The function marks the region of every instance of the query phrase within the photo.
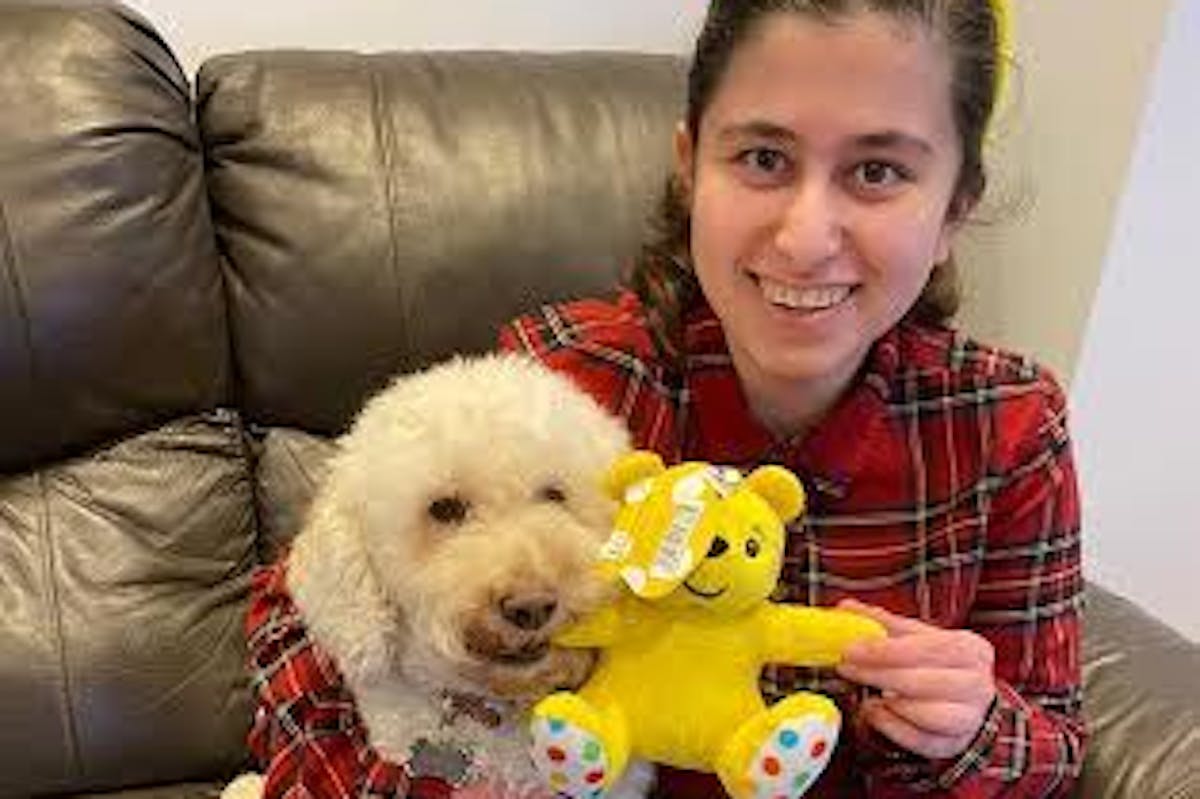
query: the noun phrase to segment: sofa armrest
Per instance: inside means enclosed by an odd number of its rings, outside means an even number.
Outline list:
[[[1084,644],[1084,706],[1091,734],[1089,750],[1078,795],[1090,799],[1147,797],[1172,798],[1200,797],[1200,678],[1200,647],[1155,619],[1129,601],[1093,584],[1088,586]]]

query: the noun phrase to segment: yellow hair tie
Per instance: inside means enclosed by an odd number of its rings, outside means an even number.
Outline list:
[[[1014,16],[1010,0],[989,0],[994,18],[996,37],[996,59],[994,77],[994,92],[991,116],[993,120],[1007,97],[1011,68],[1015,58],[1014,27]]]

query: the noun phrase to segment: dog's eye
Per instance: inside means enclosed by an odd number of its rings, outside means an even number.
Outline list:
[[[427,511],[430,517],[440,523],[447,524],[456,524],[462,522],[465,518],[469,509],[468,502],[457,496],[440,497],[429,504]]]
[[[546,485],[539,490],[538,494],[538,498],[543,501],[562,504],[566,502],[566,493],[564,489],[556,485]]]

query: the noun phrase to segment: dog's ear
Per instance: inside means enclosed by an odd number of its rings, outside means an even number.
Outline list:
[[[333,484],[317,496],[304,528],[296,538],[288,559],[288,585],[294,600],[314,638],[333,658],[346,678],[353,682],[383,675],[393,668],[397,654],[400,610],[388,602],[366,554],[358,515],[341,503]]]

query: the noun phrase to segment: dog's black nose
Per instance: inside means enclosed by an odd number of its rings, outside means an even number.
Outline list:
[[[501,615],[507,622],[520,629],[530,631],[539,630],[549,622],[557,607],[557,600],[552,594],[539,594],[511,595],[500,599],[499,606]]]

